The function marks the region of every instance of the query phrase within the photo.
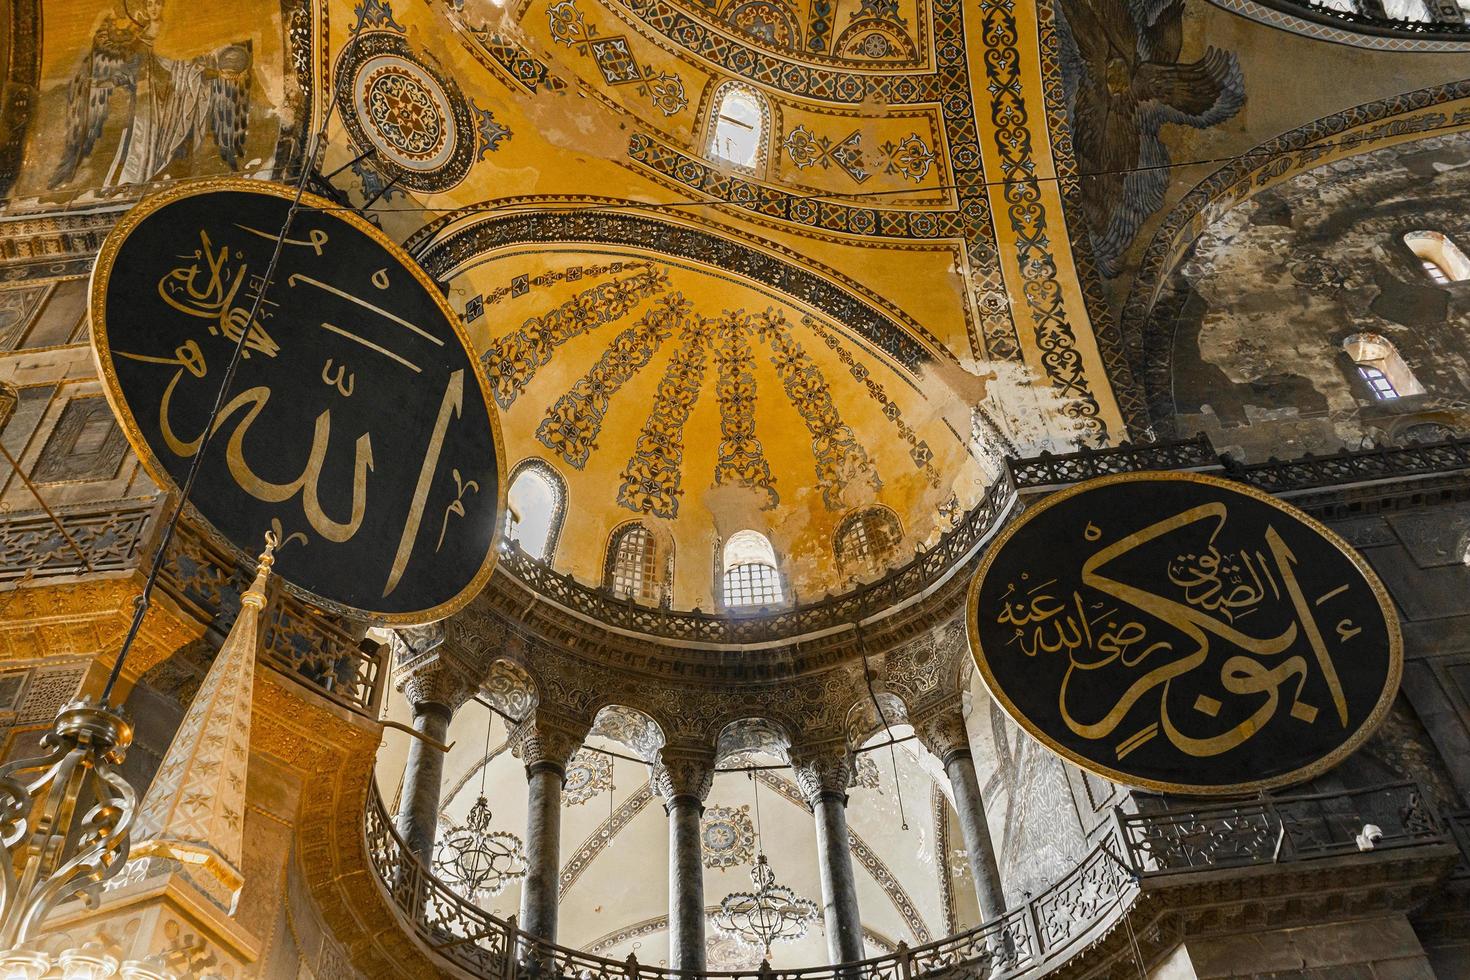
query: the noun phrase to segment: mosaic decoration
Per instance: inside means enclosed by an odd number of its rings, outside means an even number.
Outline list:
[[[147,183],[161,176],[182,157],[203,144],[206,130],[222,163],[232,172],[245,165],[253,71],[256,67],[252,41],[247,36],[192,59],[175,58],[155,49],[155,41],[164,29],[165,5],[161,3],[119,7],[118,16],[105,18],[93,37],[92,46],[66,87],[66,125],[63,150],[47,185],[51,190],[71,182],[101,140],[114,107],[126,107],[119,129],[126,134],[100,187]],[[187,19],[188,13],[174,13],[174,18]]]
[[[1048,380],[1056,392],[1069,400],[1066,414],[1084,424],[1098,439],[1106,438],[1106,427],[1099,417],[1100,407],[1089,386],[1081,356],[1076,348],[1076,334],[1067,317],[1065,297],[1056,276],[1056,260],[1049,250],[1048,217],[1034,167],[1030,118],[1022,80],[1022,55],[1019,49],[1014,0],[982,0],[983,35],[989,46],[985,63],[986,77],[994,96],[989,105],[994,143],[1005,182],[1003,191],[1015,233],[1014,258],[1026,282],[1020,291],[1033,324],[1034,337]]]
[[[618,503],[626,508],[666,518],[676,518],[682,490],[679,486],[683,455],[683,430],[702,390],[705,376],[710,325],[708,320],[690,318],[684,325],[679,348],[671,359],[659,384],[652,409],[640,433],[634,454],[621,474]]]
[[[582,748],[577,751],[568,762],[563,789],[563,807],[570,807],[583,804],[604,792],[612,789],[613,766],[611,757],[604,753]]]
[[[793,337],[783,314],[768,311],[754,318],[758,335],[772,350],[771,361],[783,383],[788,399],[801,415],[811,435],[817,485],[821,491],[825,506],[830,510],[843,509],[842,492],[853,481],[865,482],[875,493],[883,486],[865,451],[850,427],[843,422],[831,398],[830,386],[799,342]]]
[[[815,136],[803,125],[799,125],[783,139],[782,144],[792,162],[801,170],[816,165],[825,170],[835,166],[843,171],[857,183],[861,184],[873,175],[863,167],[864,159],[860,131],[855,130],[842,140],[834,141],[828,136]]]
[[[918,55],[917,48],[909,33],[907,22],[898,12],[898,5],[892,0],[862,0],[859,10],[851,15],[849,25],[838,38],[834,46],[835,53],[845,57],[864,60],[914,62]]]
[[[722,15],[725,22],[738,33],[762,43],[786,51],[794,51],[801,46],[801,30],[793,12],[779,0],[737,0],[726,6]]]
[[[875,760],[871,757],[871,753],[857,753],[854,764],[855,776],[852,785],[859,788],[876,790],[881,793],[880,771]]]
[[[442,278],[474,258],[513,244],[594,242],[604,246],[626,246],[705,263],[794,296],[879,349],[912,375],[934,359],[932,351],[944,348],[918,321],[896,320],[869,301],[872,294],[830,269],[811,269],[795,263],[790,253],[784,258],[737,240],[646,216],[614,212],[576,213],[541,211],[487,217],[431,243],[419,257],[429,274]],[[502,338],[482,357],[502,407],[508,407],[522,386],[515,383],[520,371],[514,360],[525,359],[524,370],[535,370],[546,362],[535,358],[582,331],[573,315],[565,326],[551,321],[568,316],[572,307],[566,303],[560,312],[548,313],[545,325],[528,321],[522,332],[527,336]],[[648,295],[655,295],[668,285],[664,273],[648,273],[657,281]],[[609,317],[606,310],[597,312],[599,324],[627,313],[626,309]],[[541,340],[540,336],[559,337],[553,345]]]
[[[451,78],[414,54],[406,36],[393,26],[391,11],[385,7],[387,19],[383,27],[362,32],[343,46],[335,67],[336,75],[349,81],[336,87],[338,112],[355,146],[374,150],[374,165],[395,183],[419,192],[441,192],[458,185],[468,174],[472,163],[511,135],[482,110],[472,108]]]
[[[1079,168],[1091,176],[1082,199],[1094,260],[1103,277],[1114,277],[1121,272],[1123,256],[1143,222],[1162,205],[1170,179],[1170,154],[1159,134],[1165,122],[1205,130],[1237,115],[1247,97],[1236,55],[1209,47],[1196,62],[1180,63],[1184,0],[1168,0],[1143,9],[1115,0],[1060,0],[1055,7],[1061,73],[1074,155]]]
[[[653,269],[653,263],[645,261],[626,261],[618,260],[607,263],[571,266],[567,268],[543,271],[534,276],[520,275],[513,278],[510,284],[499,287],[476,298],[480,301],[481,309],[495,305],[507,298],[516,298],[527,294],[534,288],[543,288],[564,282],[571,283],[596,279],[606,275],[615,275],[626,272],[633,273]],[[471,320],[467,303],[466,318]]]
[[[592,59],[607,84],[614,87],[630,84],[666,117],[674,115],[689,105],[682,79],[667,72],[655,72],[651,66],[640,67],[633,54],[626,36],[599,37],[596,26],[589,27],[574,0],[560,0],[548,7],[547,12],[552,39]]]
[[[798,125],[780,143],[797,169],[805,169],[815,165],[826,170],[836,166],[860,185],[873,175],[864,165],[867,158],[862,146],[860,131],[855,130],[846,137],[835,142],[828,136],[816,136],[803,125]],[[884,173],[903,177],[918,183],[925,179],[937,158],[920,136],[914,132],[895,144],[891,139],[880,145]]]
[[[521,839],[510,832],[489,830],[492,816],[486,797],[481,794],[469,812],[463,825],[450,825],[443,831],[435,847],[432,869],[440,881],[466,899],[477,904],[501,894],[510,882],[524,877],[527,871],[526,855]]]
[[[631,327],[620,332],[584,376],[552,406],[536,432],[539,441],[576,469],[582,469],[595,445],[610,398],[651,361],[658,348],[688,322],[692,305],[677,292],[663,298]]]
[[[902,139],[897,145],[887,140],[880,146],[887,159],[884,172],[891,175],[900,175],[917,183],[922,182],[929,172],[936,160],[936,155],[916,132]]]
[[[494,341],[480,357],[496,401],[503,408],[509,408],[560,345],[595,328],[623,317],[639,303],[664,291],[669,283],[664,271],[650,269],[584,290],[543,316],[528,318],[520,328]]]
[[[832,350],[856,380],[862,384],[872,400],[879,405],[885,418],[892,424],[909,448],[909,454],[916,468],[922,470],[929,485],[937,490],[942,484],[942,477],[933,464],[933,454],[927,443],[903,418],[899,405],[890,399],[883,385],[873,378],[869,369],[855,358],[834,332],[828,330],[814,318],[804,316],[802,323]]]
[[[718,341],[716,360],[718,369],[717,394],[720,407],[721,434],[714,477],[715,484],[732,484],[758,490],[766,496],[761,509],[773,509],[779,501],[772,474],[762,446],[755,434],[756,391],[754,377],[750,370],[752,353],[749,344],[750,325],[746,316],[726,313],[715,330]]]
[[[750,816],[750,806],[744,805],[738,807],[712,806],[707,808],[701,821],[701,835],[704,867],[724,870],[747,863],[752,859],[755,847],[755,829]]]

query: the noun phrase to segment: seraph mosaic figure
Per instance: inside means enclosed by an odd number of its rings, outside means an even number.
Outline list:
[[[1162,205],[1169,180],[1170,155],[1159,133],[1166,122],[1204,129],[1233,117],[1245,103],[1245,88],[1236,55],[1209,46],[1198,61],[1180,63],[1184,0],[1063,0],[1056,8],[1062,79],[1078,172],[1085,176],[1083,210],[1095,262],[1101,274],[1110,278],[1120,273],[1123,256],[1143,222]]]
[[[240,169],[248,127],[250,75],[254,58],[250,40],[228,44],[194,59],[182,60],[159,56],[153,46],[163,22],[164,0],[144,0],[135,7],[125,1],[122,16],[107,17],[94,35],[92,46],[69,83],[65,147],[48,186],[56,188],[72,180],[81,164],[88,159],[104,132],[116,91],[126,92],[126,126],[101,186],[108,187],[148,182],[162,174],[173,162],[202,146],[207,136],[212,137],[222,160],[232,170]]]

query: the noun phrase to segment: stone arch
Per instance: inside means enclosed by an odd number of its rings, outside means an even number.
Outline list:
[[[716,763],[720,764],[729,757],[750,752],[763,752],[783,758],[792,741],[789,731],[783,724],[766,718],[748,717],[730,721],[722,726],[716,739]]]
[[[531,715],[541,698],[541,693],[533,674],[511,658],[503,656],[492,662],[484,680],[479,685],[478,694],[497,712],[507,719],[516,723],[524,722]]]
[[[849,707],[845,717],[845,729],[849,746],[855,749],[865,744],[875,736],[895,726],[909,726],[909,708],[902,698],[891,692],[876,689],[871,696],[866,695]]]
[[[1195,186],[1161,221],[1142,253],[1118,322],[1139,395],[1145,399],[1152,428],[1160,426],[1159,398],[1168,388],[1172,365],[1168,357],[1151,356],[1168,349],[1170,341],[1152,315],[1168,281],[1193,243],[1208,226],[1242,203],[1309,170],[1430,134],[1443,135],[1470,128],[1470,119],[1462,111],[1470,102],[1470,79],[1466,79],[1344,109],[1277,136],[1236,157]]]
[[[602,706],[597,710],[587,737],[598,736],[618,742],[629,749],[640,758],[651,764],[657,760],[659,751],[666,743],[665,729],[653,717],[638,709],[622,704],[610,703]]]

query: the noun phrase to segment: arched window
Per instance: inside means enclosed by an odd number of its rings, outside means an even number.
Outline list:
[[[652,532],[641,523],[634,522],[615,530],[609,548],[605,574],[605,584],[616,596],[649,605],[659,605],[665,585],[658,545]]]
[[[1357,370],[1375,400],[1384,401],[1421,393],[1424,389],[1391,342],[1379,335],[1366,333],[1349,336],[1343,343],[1344,349],[1357,366]]]
[[[1455,242],[1440,232],[1422,230],[1405,233],[1403,237],[1405,243],[1418,259],[1426,275],[1435,283],[1445,285],[1455,282],[1470,280],[1470,260]]]
[[[768,538],[757,531],[746,529],[734,533],[726,543],[723,552],[723,601],[726,608],[773,606],[785,601],[774,550]]]
[[[564,518],[566,502],[566,485],[561,475],[543,461],[532,459],[519,463],[512,473],[508,496],[507,539],[518,543],[522,551],[531,557],[549,561],[554,554]]]
[[[769,109],[764,97],[754,89],[739,83],[731,82],[723,86],[716,94],[709,150],[710,156],[746,169],[757,169],[764,161]]]
[[[897,515],[887,507],[873,506],[848,514],[839,525],[834,537],[834,550],[840,565],[854,574],[876,575],[886,570],[897,556],[902,536],[901,526]]]

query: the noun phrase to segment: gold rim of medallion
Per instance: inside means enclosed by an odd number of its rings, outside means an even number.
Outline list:
[[[1029,507],[991,543],[967,590],[965,615],[971,657],[987,690],[1011,720],[1053,752],[1088,771],[1119,784],[1157,792],[1217,796],[1240,795],[1307,781],[1333,768],[1363,744],[1387,716],[1400,685],[1403,663],[1402,638],[1398,616],[1386,588],[1366,560],[1335,532],[1303,511],[1256,487],[1201,473],[1170,471],[1140,471],[1096,477],[1051,494],[1036,505]],[[1384,616],[1389,642],[1389,667],[1384,689],[1373,709],[1349,736],[1328,754],[1306,766],[1273,777],[1241,783],[1219,785],[1176,783],[1148,779],[1115,769],[1085,757],[1058,742],[1032,724],[999,687],[989,669],[980,640],[978,617],[978,598],[991,565],[1011,538],[1040,514],[1071,498],[1106,485],[1150,481],[1182,481],[1213,486],[1262,501],[1316,532],[1352,563],[1370,586]]]
[[[388,613],[348,605],[324,598],[277,575],[283,587],[301,599],[330,611],[388,625],[415,625],[442,619],[460,610],[485,588],[494,571],[504,530],[507,496],[505,447],[497,408],[464,325],[430,276],[400,245],[361,216],[317,195],[303,192],[299,197],[303,206],[328,213],[368,236],[415,278],[443,313],[470,362],[490,423],[495,455],[497,499],[490,546],[478,572],[455,596],[432,608],[409,613]],[[240,177],[213,177],[187,181],[142,199],[117,222],[100,249],[90,277],[88,305],[91,326],[92,348],[106,397],[147,474],[162,490],[176,498],[180,488],[153,454],[123,396],[113,368],[106,327],[106,293],[118,252],[133,230],[148,217],[177,200],[222,190],[269,195],[290,201],[297,198],[296,188],[274,182]],[[254,549],[236,546],[190,503],[186,505],[187,516],[247,568],[254,568]]]

